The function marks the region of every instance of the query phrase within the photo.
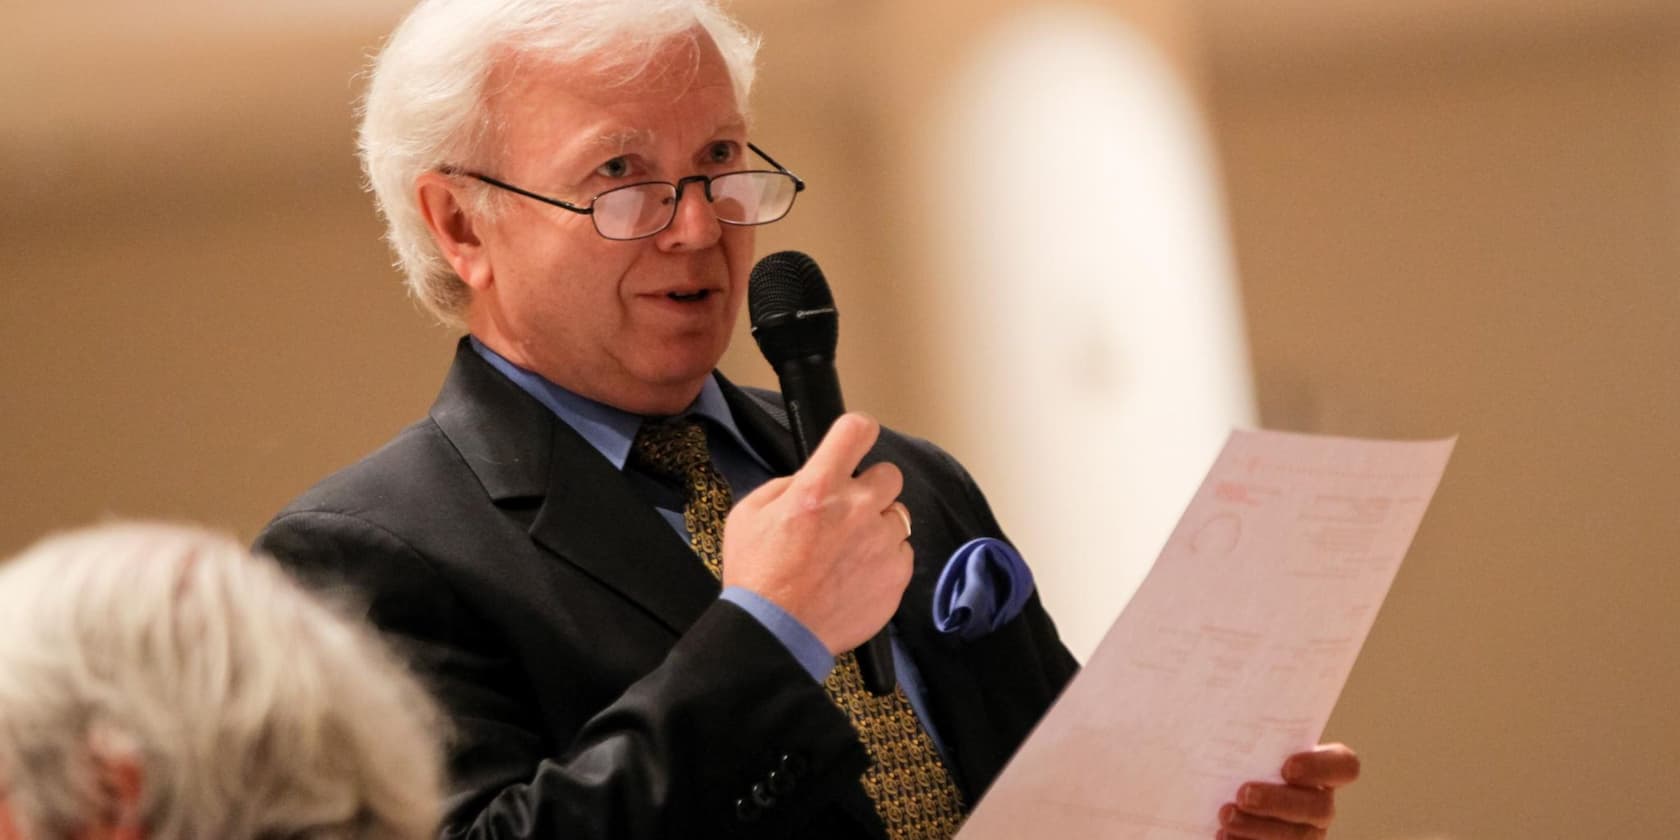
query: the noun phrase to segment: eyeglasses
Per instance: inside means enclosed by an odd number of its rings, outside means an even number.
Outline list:
[[[589,215],[598,233],[605,239],[623,241],[651,237],[672,225],[685,187],[699,183],[719,222],[739,226],[763,225],[780,220],[790,212],[795,196],[805,189],[806,183],[750,142],[747,147],[776,170],[743,170],[714,175],[691,175],[674,183],[659,181],[640,182],[600,192],[581,205],[545,196],[474,171],[442,167],[443,173],[470,177],[494,187],[579,214]]]

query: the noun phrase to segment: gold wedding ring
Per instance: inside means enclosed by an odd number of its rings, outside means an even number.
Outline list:
[[[908,540],[911,536],[912,532],[911,519],[906,506],[899,502],[895,501],[889,509],[897,513],[902,520],[906,531],[905,539]]]

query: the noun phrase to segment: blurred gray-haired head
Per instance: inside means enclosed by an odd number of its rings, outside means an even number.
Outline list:
[[[441,785],[440,716],[430,698],[370,628],[336,613],[294,584],[273,562],[253,556],[234,540],[191,528],[152,524],[113,524],[46,538],[0,567],[0,798],[27,839],[67,838],[104,819],[138,822],[148,838],[250,840],[262,837],[413,839],[435,836]],[[139,783],[130,803],[115,802],[110,768],[127,766]]]
[[[733,82],[738,107],[745,110],[753,79],[758,41],[709,0],[422,0],[390,35],[374,63],[363,103],[359,145],[364,173],[387,225],[387,238],[404,273],[409,291],[441,323],[461,327],[469,292],[435,246],[416,197],[416,177],[439,166],[488,166],[497,124],[486,107],[486,85],[498,61],[511,60],[569,65],[588,61],[590,69],[632,82],[663,46],[678,38],[709,37],[721,54]],[[496,197],[486,187],[478,190],[478,213],[494,212]]]

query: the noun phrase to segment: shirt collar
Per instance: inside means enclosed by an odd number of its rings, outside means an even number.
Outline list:
[[[549,381],[537,373],[518,367],[473,337],[469,337],[470,345],[482,358],[570,426],[617,469],[624,469],[636,434],[646,418],[579,395]],[[729,440],[768,471],[773,471],[748,443],[740,431],[715,376],[708,375],[696,400],[678,416],[702,416],[727,433]]]

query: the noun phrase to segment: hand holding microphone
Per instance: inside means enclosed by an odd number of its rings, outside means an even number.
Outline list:
[[[910,576],[914,557],[908,542],[912,519],[898,499],[903,477],[892,464],[879,464],[852,476],[879,434],[879,424],[860,415],[846,415],[833,362],[838,336],[837,312],[825,279],[812,259],[798,252],[779,252],[762,259],[753,270],[748,300],[754,338],[778,377],[799,454],[806,463],[794,476],[770,482],[738,503],[725,529],[725,585],[739,584],[760,593],[800,620],[836,654],[855,647],[864,684],[875,694],[892,693],[896,682],[885,625],[895,611]],[[732,579],[730,557],[756,553],[764,564],[741,571],[755,581]]]
[[[859,463],[878,437],[880,425],[863,414],[847,414],[837,419],[808,462],[795,475],[773,479],[736,503],[725,524],[723,585],[745,587],[772,601],[806,626],[836,655],[866,644],[891,618],[909,581],[913,557],[895,501],[902,488],[902,474],[893,464],[879,463],[854,476]]]

